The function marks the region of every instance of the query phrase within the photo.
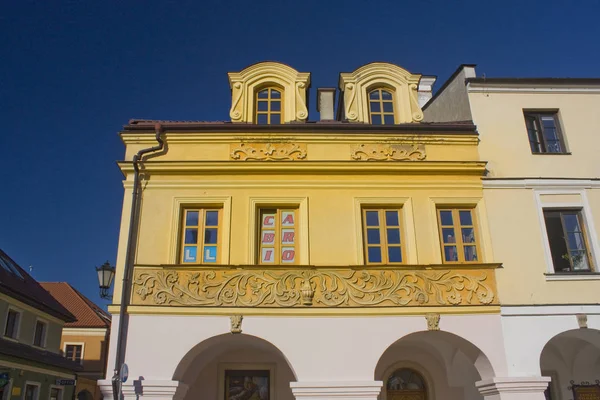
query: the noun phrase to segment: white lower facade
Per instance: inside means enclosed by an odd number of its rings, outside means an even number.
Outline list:
[[[572,400],[571,384],[600,380],[600,306],[540,306],[536,307],[503,307],[501,314],[441,315],[438,330],[423,316],[243,316],[240,333],[232,333],[231,316],[163,315],[130,315],[125,360],[129,368],[129,379],[122,388],[124,399],[148,398],[187,400],[221,399],[234,400],[323,400],[327,399],[384,400],[500,400],[542,400],[549,381],[552,400]],[[108,371],[113,371],[118,318],[114,316]],[[236,379],[252,381],[247,392],[234,392]],[[110,380],[99,382],[105,398],[112,399]]]

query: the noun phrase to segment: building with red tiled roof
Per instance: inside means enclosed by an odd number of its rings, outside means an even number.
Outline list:
[[[75,320],[65,324],[62,335],[61,348],[65,357],[82,364],[83,371],[78,374],[76,393],[79,400],[101,399],[102,396],[97,386],[97,380],[105,377],[107,355],[109,342],[111,319],[110,314],[103,310],[71,285],[65,282],[42,282],[42,287],[48,292],[66,309],[75,316]]]

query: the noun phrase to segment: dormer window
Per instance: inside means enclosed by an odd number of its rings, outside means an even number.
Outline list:
[[[275,125],[291,123],[305,122],[309,116],[306,102],[307,91],[310,86],[310,74],[299,72],[287,65],[274,62],[263,62],[250,66],[239,72],[229,72],[230,87],[232,91],[232,106],[230,110],[231,121],[235,123],[271,124]]]
[[[255,122],[258,124],[281,124],[283,120],[282,93],[278,88],[268,87],[257,92],[256,97],[256,111]]]
[[[370,123],[374,125],[394,125],[394,101],[393,94],[391,91],[381,88],[377,88],[369,92],[369,111]]]

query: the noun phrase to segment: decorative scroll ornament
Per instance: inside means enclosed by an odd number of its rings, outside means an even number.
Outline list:
[[[346,105],[345,110],[345,115],[348,120],[355,123],[358,119],[357,105],[355,101],[357,96],[354,84],[350,83],[346,85],[344,93],[344,104]]]
[[[418,102],[418,97],[417,84],[409,84],[409,95],[410,99],[412,116],[412,120],[416,122],[423,120],[424,116],[423,112]]]
[[[428,331],[438,331],[440,330],[439,326],[440,318],[440,314],[434,313],[430,313],[425,315],[425,316],[427,323],[427,327]]]
[[[296,116],[298,120],[303,121],[307,119],[308,115],[308,111],[306,106],[306,102],[304,97],[306,92],[305,88],[306,84],[303,82],[297,82],[295,91],[296,95]]]
[[[583,329],[588,328],[588,323],[587,321],[588,319],[586,314],[577,314],[576,316],[579,328]]]
[[[493,271],[479,270],[429,270],[417,271],[386,269],[366,269],[362,270],[338,269],[272,269],[268,270],[246,269],[186,269],[176,270],[136,267],[134,278],[133,304],[137,305],[261,307],[387,307],[433,305],[439,306],[491,305],[495,298],[495,275]]]
[[[242,116],[241,108],[242,106],[241,101],[244,91],[241,83],[236,81],[233,85],[232,96],[233,94],[232,101],[232,106],[230,112],[230,116],[234,122],[240,121]]]
[[[385,145],[381,144],[369,145],[362,144],[352,149],[351,158],[355,160],[368,161],[420,161],[426,158],[425,148],[424,145]]]
[[[232,334],[237,334],[242,333],[241,325],[242,325],[243,316],[241,315],[232,315],[230,318],[231,327],[230,330]]]
[[[244,143],[231,145],[231,151],[230,155],[232,160],[247,161],[251,160],[264,161],[284,161],[303,160],[307,157],[306,145],[302,144],[282,143],[270,143],[264,144],[254,143],[250,144]]]

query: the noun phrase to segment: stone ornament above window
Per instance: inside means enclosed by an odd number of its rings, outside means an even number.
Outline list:
[[[282,105],[282,123],[307,121],[308,113],[306,102],[306,93],[310,83],[310,73],[302,73],[282,63],[270,62],[262,62],[250,66],[239,72],[232,72],[228,73],[230,85],[232,92],[232,104],[230,115],[232,122],[251,123],[257,123],[255,119],[257,103],[256,97],[259,92],[266,88],[275,88],[281,91]]]
[[[359,68],[352,73],[340,73],[339,87],[343,94],[343,117],[351,122],[370,123],[369,93],[376,89],[382,89],[392,94],[393,101],[394,119],[396,124],[418,122],[423,119],[423,113],[418,102],[418,86],[421,76],[420,74],[413,74],[398,66],[387,63],[370,63]]]

